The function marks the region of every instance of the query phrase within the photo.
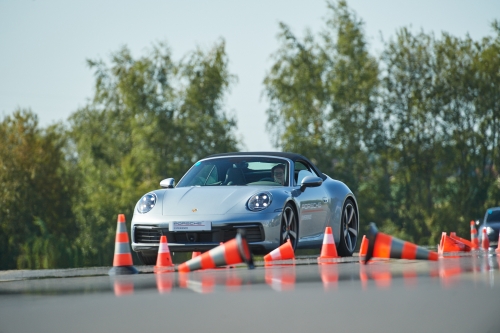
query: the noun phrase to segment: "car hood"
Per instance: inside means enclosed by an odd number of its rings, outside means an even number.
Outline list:
[[[163,200],[163,215],[190,215],[194,213],[201,215],[213,215],[226,214],[232,210],[235,212],[246,212],[246,203],[251,195],[259,191],[260,188],[244,186],[230,186],[212,187],[206,186],[202,187],[196,186],[194,187],[184,187],[165,190]]]

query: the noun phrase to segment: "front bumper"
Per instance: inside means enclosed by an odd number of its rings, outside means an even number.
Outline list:
[[[218,246],[222,242],[226,242],[236,237],[237,229],[243,229],[251,251],[256,254],[264,254],[275,248],[279,238],[274,235],[275,241],[265,239],[273,234],[279,235],[278,228],[273,228],[277,232],[270,232],[270,229],[257,222],[249,223],[227,223],[214,225],[211,231],[179,232],[171,232],[168,227],[168,224],[133,224],[131,232],[132,244],[132,249],[137,252],[144,252],[153,254],[157,254],[161,235],[165,235],[167,239],[169,250],[173,252],[181,252],[206,251]]]

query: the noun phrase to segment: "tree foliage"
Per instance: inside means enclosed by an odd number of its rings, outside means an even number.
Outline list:
[[[316,37],[309,31],[301,42],[285,24],[281,23],[280,47],[274,55],[274,63],[264,82],[266,94],[270,102],[268,112],[268,128],[272,131],[276,148],[295,151],[314,157],[323,171],[347,183],[358,196],[361,217],[366,221],[376,221],[387,231],[402,238],[421,243],[436,244],[442,231],[468,232],[468,221],[480,217],[486,207],[498,206],[500,198],[498,171],[500,165],[499,150],[500,33],[498,22],[492,23],[496,36],[474,41],[468,36],[461,39],[445,33],[438,39],[433,35],[422,32],[415,34],[405,27],[397,31],[395,38],[386,43],[382,56],[378,60],[368,53],[363,31],[363,23],[348,7],[345,1],[329,2],[329,13],[324,30]]]
[[[135,204],[143,193],[157,188],[160,180],[169,177],[179,178],[187,168],[200,158],[213,153],[237,150],[238,143],[233,132],[236,122],[223,109],[224,96],[234,79],[227,69],[228,60],[225,51],[225,44],[222,40],[207,52],[197,49],[178,62],[173,61],[170,49],[164,44],[155,45],[148,55],[135,60],[126,47],[113,54],[110,65],[101,60],[88,62],[96,77],[95,94],[91,102],[70,117],[71,137],[74,143],[74,153],[77,158],[80,177],[80,200],[75,203],[75,211],[81,230],[79,245],[84,251],[86,264],[100,265],[109,263],[113,255],[113,245],[116,227],[115,217],[119,213],[124,213],[131,218]]]
[[[75,191],[72,173],[65,160],[64,150],[65,146],[64,132],[60,126],[51,126],[46,129],[39,128],[37,116],[29,110],[18,109],[12,115],[5,118],[0,124],[0,181],[2,185],[0,191],[0,263],[2,268],[39,268],[75,266],[79,264],[78,251],[71,241],[74,241],[79,233],[78,227],[74,220],[71,200]],[[47,258],[49,252],[57,248],[58,255]],[[42,242],[43,246],[33,246]]]

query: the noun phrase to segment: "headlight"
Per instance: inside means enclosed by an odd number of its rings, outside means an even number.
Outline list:
[[[137,211],[142,214],[149,212],[155,205],[157,201],[157,199],[156,194],[152,193],[148,193],[143,196],[138,203],[137,207]]]
[[[262,192],[250,197],[250,198],[247,203],[247,207],[252,211],[260,211],[266,208],[271,204],[272,200],[272,195],[268,192]]]
[[[494,229],[488,226],[486,229],[487,234],[493,234],[494,233]]]

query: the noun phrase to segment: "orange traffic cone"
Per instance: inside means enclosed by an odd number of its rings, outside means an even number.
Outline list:
[[[110,275],[137,274],[138,270],[133,266],[132,256],[130,250],[129,239],[126,227],[125,218],[125,214],[118,214],[117,226],[113,266],[108,273]]]
[[[499,233],[498,244],[496,249],[495,251],[496,253],[500,253],[500,231]]]
[[[385,258],[408,259],[438,260],[438,253],[427,250],[412,243],[400,240],[396,238],[380,232],[377,229],[375,223],[371,222],[370,225],[369,232],[367,237],[369,242],[367,253],[365,259],[365,265],[373,257]]]
[[[202,252],[195,251],[193,252],[192,253],[192,258],[190,259],[192,259],[202,254],[200,253]]]
[[[339,258],[336,248],[331,227],[326,227],[323,242],[322,249],[320,255],[320,257],[318,257],[318,262],[321,263],[325,263],[329,261],[331,262],[332,261],[328,259]]]
[[[177,269],[180,272],[188,272],[201,269],[213,268],[226,265],[232,265],[244,262],[247,264],[250,269],[254,268],[253,262],[253,258],[244,233],[244,230],[238,230],[236,237],[231,240],[186,262],[178,266]]]
[[[473,249],[477,248],[476,247],[472,242],[465,239],[457,236],[455,232],[451,232],[449,237],[453,239],[462,249],[462,251],[469,252]]]
[[[475,246],[475,248],[479,248],[479,243],[478,238],[477,231],[475,227],[475,222],[472,220],[470,223],[471,243],[472,242]]]
[[[158,273],[165,272],[174,271],[174,264],[173,264],[168,245],[166,236],[162,234],[160,241],[156,265],[154,268],[154,273]]]
[[[368,240],[364,234],[362,240],[360,247],[359,257],[366,256],[367,251],[368,247]]]
[[[483,228],[482,231],[482,240],[481,245],[482,249],[487,250],[489,250],[489,239],[486,230],[486,228]]]
[[[264,256],[264,261],[267,262],[277,260],[286,260],[293,259],[295,258],[294,254],[294,250],[292,245],[290,239],[287,239],[287,241],[279,247]]]
[[[464,246],[460,246],[460,244],[452,238],[449,236],[447,236],[446,232],[442,232],[442,236],[440,242],[438,246],[438,253],[440,254],[452,252],[457,252],[464,251]]]

